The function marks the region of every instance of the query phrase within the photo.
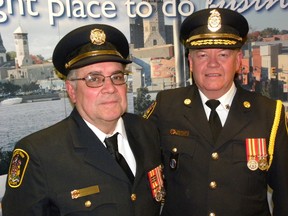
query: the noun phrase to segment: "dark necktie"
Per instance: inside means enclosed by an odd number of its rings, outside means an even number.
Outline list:
[[[217,139],[220,132],[222,128],[222,125],[220,119],[216,110],[220,103],[218,100],[211,99],[206,102],[206,104],[211,110],[209,118],[210,129],[211,129],[214,141],[215,143]]]
[[[105,138],[104,143],[106,144],[107,148],[108,152],[109,151],[113,158],[115,158],[115,159],[122,168],[128,177],[132,184],[134,180],[134,176],[130,168],[122,154],[120,154],[118,150],[117,137],[118,133],[116,133],[112,136],[107,138]]]

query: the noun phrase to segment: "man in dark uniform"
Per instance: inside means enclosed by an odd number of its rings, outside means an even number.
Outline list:
[[[128,75],[124,67],[132,61],[127,59],[129,52],[129,46],[126,38],[119,30],[107,25],[94,24],[75,29],[62,38],[56,47],[53,54],[53,62],[56,69],[66,77],[66,88],[71,102],[76,106],[68,118],[48,128],[28,136],[18,142],[15,147],[7,179],[6,191],[2,202],[3,216],[54,216],[58,215],[125,216],[158,216],[164,192],[161,174],[161,162],[158,135],[151,125],[143,124],[144,119],[135,115],[126,113],[127,105],[126,95],[127,91],[126,83]],[[111,142],[111,137],[119,144]]]
[[[205,9],[192,14],[183,21],[180,32],[185,48],[189,49],[188,59],[195,83],[191,86],[160,92],[157,96],[156,102],[149,108],[144,117],[155,123],[159,129],[164,161],[164,172],[166,187],[166,196],[162,216],[169,216],[266,216],[270,215],[269,206],[267,199],[267,185],[273,189],[272,197],[274,206],[273,211],[273,216],[288,216],[288,140],[284,108],[281,102],[269,99],[259,94],[246,91],[237,86],[234,82],[235,73],[241,69],[242,54],[240,49],[244,43],[249,29],[246,19],[238,13],[230,10],[217,8],[218,9]],[[212,106],[216,103],[216,112]]]

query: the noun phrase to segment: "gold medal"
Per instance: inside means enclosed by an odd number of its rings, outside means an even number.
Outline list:
[[[266,170],[267,170],[268,166],[267,160],[266,157],[261,157],[258,162],[259,169],[263,171]]]
[[[161,191],[162,190],[160,190],[156,192],[155,200],[158,202],[162,201],[163,197],[163,195]]]
[[[268,166],[267,158],[267,154],[266,139],[262,138],[261,138],[259,139],[258,140],[258,163],[259,169],[263,171],[267,170]]]

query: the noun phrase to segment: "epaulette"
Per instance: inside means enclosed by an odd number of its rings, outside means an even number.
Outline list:
[[[142,117],[145,119],[148,119],[153,112],[156,106],[157,102],[155,100],[148,108],[144,113]]]

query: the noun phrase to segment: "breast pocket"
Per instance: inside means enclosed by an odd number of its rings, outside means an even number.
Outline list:
[[[176,171],[181,168],[181,163],[185,161],[186,160],[193,160],[193,157],[195,153],[197,146],[197,137],[190,134],[189,131],[186,132],[183,130],[176,132],[170,131],[173,129],[167,129],[167,131],[164,130],[162,134],[161,135],[161,143],[163,152],[164,164],[166,167],[166,169],[170,169],[170,171]]]
[[[267,189],[267,183],[266,179],[267,175],[267,172],[259,169],[253,170],[249,168],[248,163],[246,152],[246,148],[245,141],[243,140],[236,140],[230,144],[233,146],[232,151],[232,172],[231,176],[236,179],[231,183],[234,184],[235,188],[240,194],[249,195],[258,194],[264,192],[262,191]]]
[[[117,207],[116,202],[113,197],[113,192],[109,193],[105,188],[109,189],[109,185],[99,185],[99,192],[97,192],[90,194],[72,198],[71,191],[65,191],[57,195],[58,201],[58,205],[60,209],[62,215],[88,215],[92,214],[91,211],[95,215],[117,215]],[[90,186],[86,187],[89,188]]]

